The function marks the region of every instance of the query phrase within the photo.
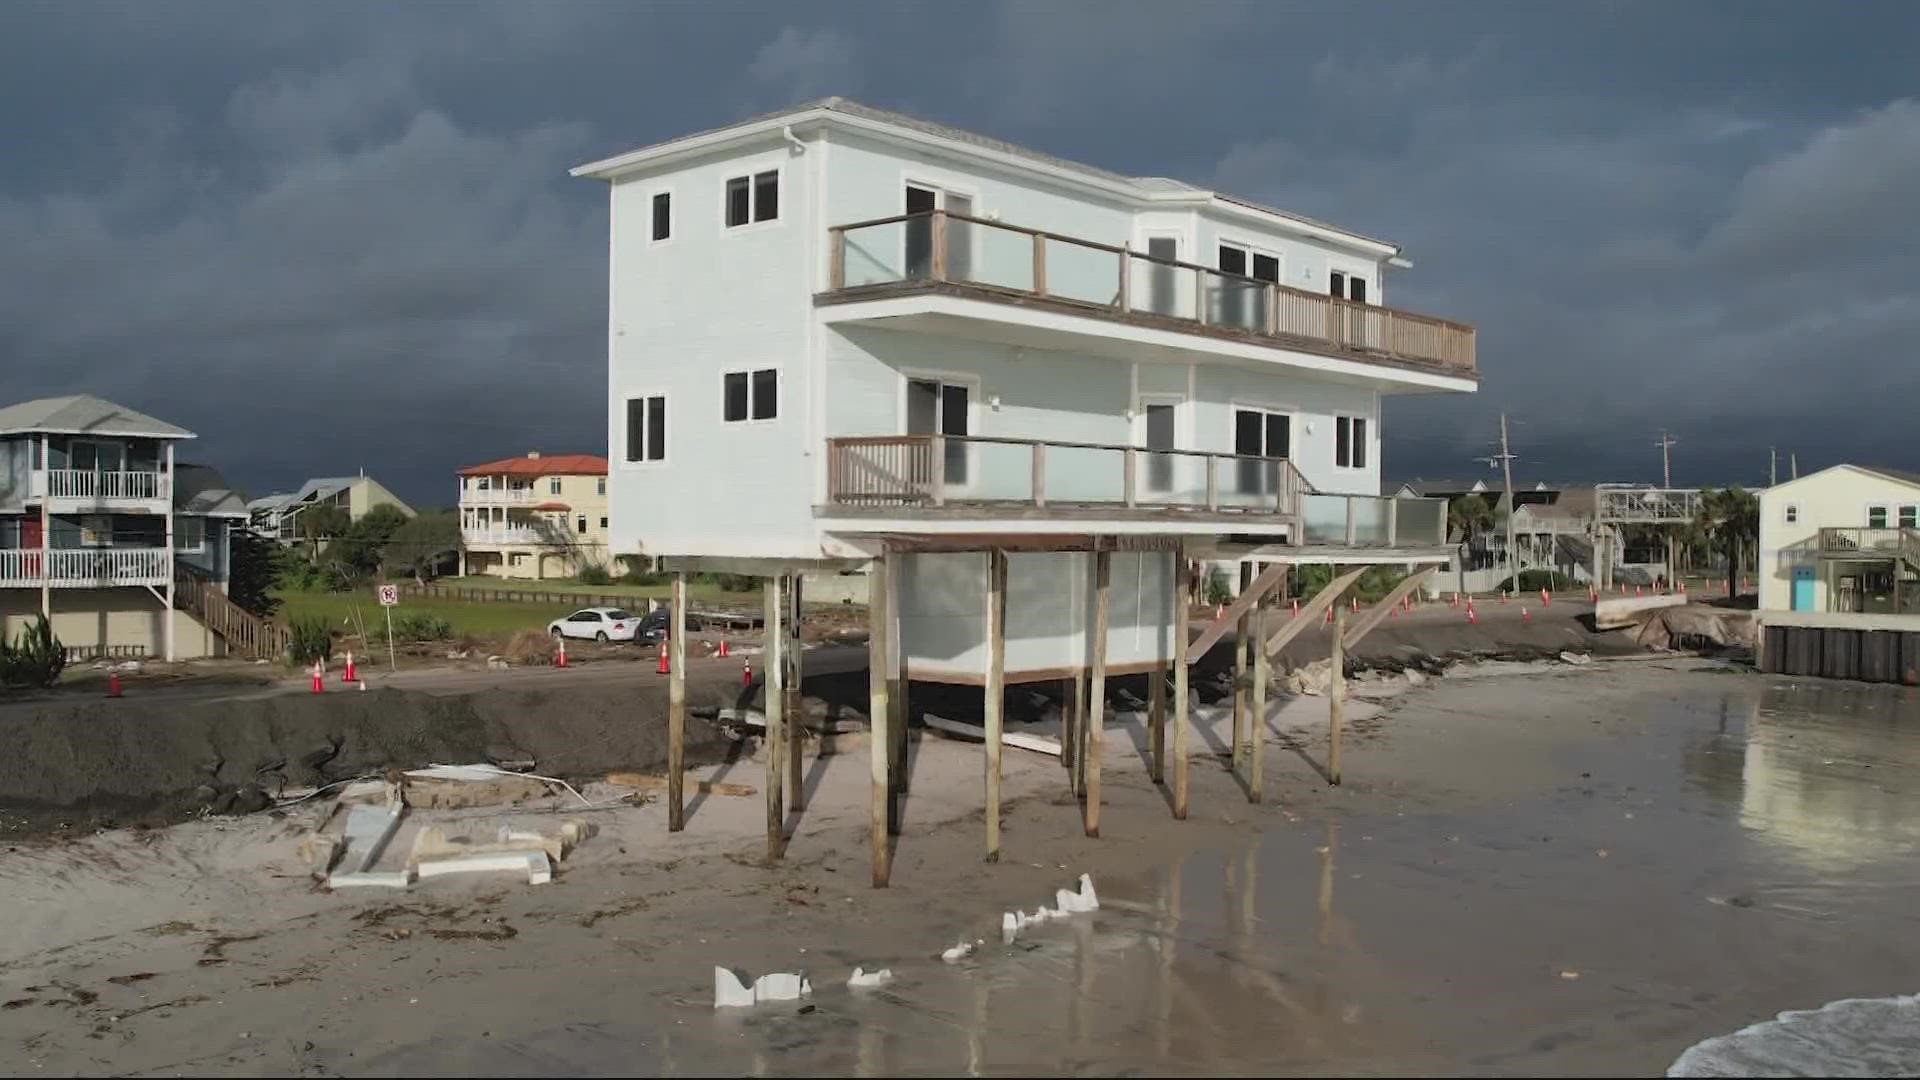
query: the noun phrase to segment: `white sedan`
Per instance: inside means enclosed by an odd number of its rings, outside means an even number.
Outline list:
[[[592,639],[602,642],[616,641],[633,642],[641,622],[640,618],[620,608],[597,607],[582,609],[568,616],[552,621],[549,625],[549,633],[557,637]]]

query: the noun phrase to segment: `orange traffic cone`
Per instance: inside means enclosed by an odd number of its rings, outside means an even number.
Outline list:
[[[568,661],[566,651],[564,635],[557,638],[557,650],[554,661],[554,666],[560,668],[564,668],[568,667]]]
[[[1300,615],[1300,603],[1297,597],[1291,603],[1292,617],[1297,619]]]
[[[671,666],[668,642],[663,640],[658,645],[656,673],[662,675],[670,674]]]
[[[1460,592],[1454,591],[1451,596],[1450,607],[1457,609],[1460,605]]]
[[[730,648],[728,640],[723,637],[719,643],[716,655],[721,658],[725,658],[730,657]]]
[[[357,681],[357,674],[354,660],[352,652],[348,651],[346,655],[346,660],[344,669],[341,678],[343,682],[351,683]]]
[[[1466,615],[1467,621],[1471,624],[1478,624],[1477,613],[1470,602],[1466,609]]]
[[[1530,622],[1530,613],[1527,608],[1523,605],[1521,611],[1523,622]]]
[[[1500,603],[1504,605],[1508,602],[1509,594],[1508,590],[1503,589],[1500,594]]]
[[[1330,604],[1326,610],[1325,617],[1325,623],[1330,624],[1334,622],[1334,616],[1333,605]]]
[[[750,658],[743,658],[743,668],[742,683],[743,687],[751,687],[753,675]]]
[[[313,668],[311,680],[311,692],[315,694],[324,693],[324,670],[322,661],[316,660]]]
[[[1551,597],[1548,589],[1542,587],[1541,594],[1541,607],[1550,606],[1551,602]]]
[[[1634,591],[1634,597],[1641,597],[1643,594],[1641,586],[1635,584]]]
[[[110,672],[107,688],[107,696],[111,698],[118,698],[122,696],[122,687],[120,678],[118,672]]]

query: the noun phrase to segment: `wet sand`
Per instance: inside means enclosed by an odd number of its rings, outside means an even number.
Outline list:
[[[1908,888],[1920,878],[1920,820],[1911,815],[1920,700],[1911,690],[1761,678],[1675,660],[1442,680],[1374,706],[1355,703],[1341,789],[1323,784],[1325,701],[1303,697],[1275,708],[1266,804],[1253,806],[1208,751],[1220,725],[1196,738],[1192,820],[1175,823],[1139,765],[1135,715],[1110,729],[1103,839],[1085,840],[1055,760],[1008,750],[1006,853],[996,866],[980,862],[979,747],[924,739],[891,890],[867,888],[864,751],[809,763],[818,790],[781,865],[762,867],[762,799],[703,799],[680,836],[667,836],[660,806],[598,813],[601,828],[550,886],[439,879],[395,895],[316,893],[292,865],[293,823],[259,818],[0,853],[0,878],[13,918],[0,935],[0,1066],[51,1073],[679,1074],[1224,1073],[1660,1073],[1688,1046],[1791,1008],[1913,991],[1919,951]],[[806,1004],[716,1014],[710,1007],[713,963],[759,972],[807,969],[817,990]],[[1083,869],[1095,874],[1105,907],[999,946],[999,912],[1037,904]],[[840,985],[854,964],[891,966],[900,979],[882,992],[855,996]],[[961,935],[990,945],[958,966],[932,958]],[[741,762],[725,778],[758,784],[758,766]]]

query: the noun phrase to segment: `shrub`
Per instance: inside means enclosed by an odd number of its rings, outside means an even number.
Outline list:
[[[296,664],[306,665],[330,659],[332,643],[331,626],[326,618],[319,616],[303,616],[292,619],[290,625],[289,655]]]
[[[1575,589],[1576,584],[1570,576],[1558,572],[1541,569],[1530,569],[1521,571],[1519,576],[1520,584],[1518,592],[1537,592],[1543,588],[1555,591]],[[1499,591],[1514,592],[1513,577],[1507,577],[1496,586]]]
[[[45,615],[36,615],[33,623],[22,629],[16,643],[10,645],[0,636],[0,685],[19,687],[49,687],[56,681],[65,665],[65,652]]]
[[[758,586],[758,579],[751,575],[726,573],[715,574],[715,582],[722,591],[731,592],[747,592],[755,590]]]
[[[578,582],[585,585],[604,586],[612,583],[613,578],[606,566],[595,564],[590,564],[581,568],[577,576]]]
[[[429,613],[406,613],[393,617],[393,636],[395,641],[438,641],[451,639],[453,635],[452,625],[445,617]],[[383,637],[385,633],[384,625],[374,629],[374,636]]]
[[[619,578],[623,583],[631,585],[654,586],[669,583],[671,574],[646,570],[629,569]]]
[[[1214,605],[1225,603],[1232,599],[1231,581],[1227,573],[1218,567],[1209,574],[1206,585],[1205,600],[1207,604]]]

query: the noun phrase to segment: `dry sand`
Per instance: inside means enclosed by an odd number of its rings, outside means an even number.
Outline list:
[[[1007,750],[1005,857],[981,862],[980,747],[929,736],[918,741],[892,889],[868,888],[865,748],[808,761],[810,800],[782,862],[764,865],[763,798],[696,797],[685,833],[669,836],[660,804],[592,813],[599,830],[545,887],[498,877],[432,880],[404,892],[325,893],[308,881],[295,855],[303,815],[217,820],[0,852],[10,920],[0,935],[0,1067],[51,1074],[431,1074],[1043,1071],[1591,1072],[1661,1070],[1685,1045],[1787,1008],[1904,989],[1916,947],[1789,913],[1791,896],[1738,904],[1739,886],[1700,877],[1707,860],[1662,840],[1658,806],[1723,776],[1709,767],[1678,779],[1668,724],[1711,728],[1714,702],[1740,726],[1764,680],[1640,661],[1515,677],[1452,677],[1404,694],[1400,682],[1359,687],[1384,699],[1352,703],[1343,788],[1323,783],[1325,701],[1301,697],[1273,708],[1266,804],[1251,806],[1219,760],[1224,714],[1203,709],[1194,745],[1192,818],[1176,823],[1143,771],[1137,714],[1109,726],[1103,839],[1085,840],[1056,759]],[[958,971],[932,957],[958,937],[994,938],[1002,909],[1031,906],[1084,870],[1105,884],[1110,909],[1074,928],[1037,935],[1033,952],[990,950]],[[710,1006],[714,964],[761,972],[806,969],[818,989],[809,1009],[716,1016]],[[1179,986],[1150,991],[1140,943],[1179,939],[1191,944]],[[858,1000],[840,988],[853,966],[889,966],[902,978],[886,995]],[[1166,929],[1166,886],[1201,869],[1214,884],[1187,884],[1185,938]],[[1341,918],[1316,905],[1328,856],[1340,851]],[[437,814],[552,827],[559,816],[468,810]],[[759,786],[760,764],[745,760],[699,773]],[[1339,973],[1287,951],[1317,941],[1334,951]],[[1245,897],[1254,862],[1272,865],[1259,905]],[[1643,901],[1651,895],[1682,914],[1664,926]]]

